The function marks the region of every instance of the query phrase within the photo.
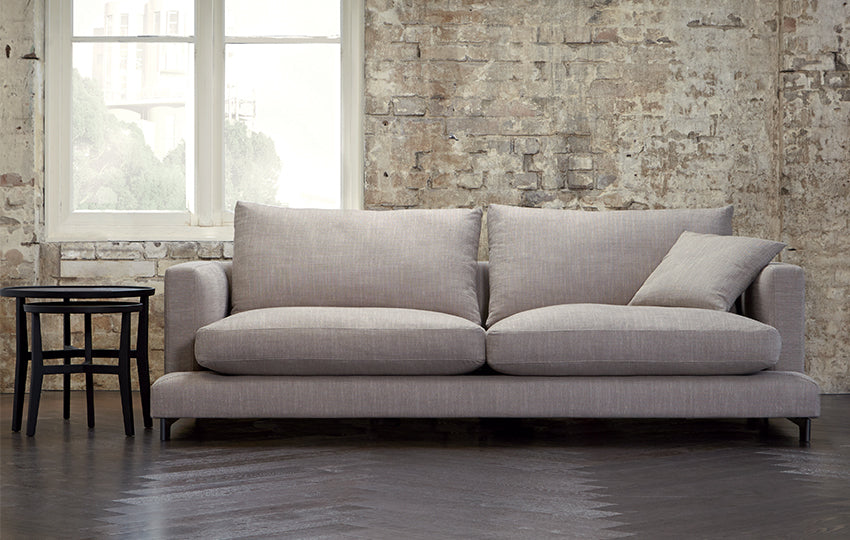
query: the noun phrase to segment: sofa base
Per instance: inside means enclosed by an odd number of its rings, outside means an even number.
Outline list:
[[[233,376],[204,371],[169,373],[157,380],[152,387],[152,416],[166,420],[164,427],[179,418],[373,418],[383,417],[436,418],[481,417],[524,418],[789,418],[799,420],[801,440],[811,432],[809,419],[820,415],[819,387],[811,378],[796,372],[765,371],[742,376],[540,377],[527,377],[495,375],[427,376]]]
[[[799,441],[801,446],[809,446],[811,439],[811,418],[789,418],[787,419],[799,426]],[[162,442],[170,440],[171,427],[179,418],[160,418],[160,437]],[[767,417],[762,419],[748,419],[751,420],[760,420],[765,427],[768,421]]]

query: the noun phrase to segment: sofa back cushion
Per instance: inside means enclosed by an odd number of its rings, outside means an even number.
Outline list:
[[[420,309],[456,315],[480,324],[481,320],[476,290],[477,256],[482,211],[478,209],[458,209],[379,211],[290,209],[239,201],[236,206],[232,282],[232,307],[234,313],[260,308],[300,306],[381,307]]]
[[[528,208],[490,205],[487,216],[490,269],[490,296],[488,326],[518,312],[550,305],[577,303],[626,305],[684,231],[728,235],[732,233],[732,206],[713,209],[585,212],[581,211]]]

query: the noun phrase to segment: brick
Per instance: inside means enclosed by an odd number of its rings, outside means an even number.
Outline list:
[[[542,25],[539,29],[537,41],[544,44],[573,44],[590,43],[591,39],[590,27],[584,26]]]
[[[702,28],[727,30],[744,29],[745,25],[741,17],[733,13],[729,13],[724,17],[723,15],[711,13],[691,20],[687,24],[687,28],[704,29]]]
[[[556,190],[564,188],[564,175],[558,171],[546,166],[540,174],[541,179],[540,183],[540,187],[545,190]]]
[[[593,169],[593,156],[589,154],[571,154],[569,157],[569,164],[568,166],[569,170],[578,171],[587,171]]]
[[[591,41],[595,43],[602,43],[619,42],[618,28],[597,28],[592,30],[592,37]]]
[[[502,124],[500,119],[479,117],[468,117],[466,118],[451,118],[446,120],[446,128],[447,132],[452,134],[475,135],[500,134]]]
[[[380,54],[381,58],[386,60],[403,61],[413,61],[419,59],[421,55],[420,43],[394,42],[387,43],[382,41],[375,44],[381,46],[382,50],[373,54]]]
[[[33,185],[33,179],[24,180],[20,174],[16,173],[4,173],[0,175],[0,186],[5,187],[10,187],[28,185]]]
[[[65,260],[90,259],[96,259],[96,249],[94,243],[89,242],[87,243],[63,243],[61,246],[61,259]]]
[[[470,61],[484,61],[488,59],[488,50],[482,46],[469,44],[447,45],[423,45],[419,46],[421,59],[426,61],[437,60],[442,60],[463,62]]]
[[[529,26],[512,26],[510,32],[509,42],[531,43],[537,39],[537,27]]]
[[[535,154],[541,151],[540,139],[535,137],[523,137],[514,139],[514,151],[519,154]]]
[[[833,71],[824,73],[824,84],[831,88],[850,88],[850,71]]]
[[[392,101],[394,114],[398,116],[425,116],[427,109],[427,101],[423,98],[415,96],[402,96],[398,97],[394,97]]]
[[[95,244],[98,259],[115,260],[130,260],[143,258],[144,250],[144,244],[137,242],[99,242]]]
[[[158,259],[165,258],[168,252],[168,248],[167,243],[163,242],[144,242],[144,254],[146,258],[151,259]]]
[[[527,207],[541,207],[558,199],[559,199],[559,193],[548,191],[530,190],[528,191],[523,191],[522,193],[520,205]]]
[[[457,186],[466,189],[477,189],[483,187],[484,183],[483,177],[481,173],[462,173],[457,175]]]
[[[431,176],[426,172],[414,171],[404,174],[397,175],[399,176],[399,184],[408,189],[421,189],[427,187]]]
[[[512,184],[514,188],[521,190],[537,190],[540,186],[540,173],[536,172],[526,172],[522,173],[513,173],[513,179]]]
[[[128,278],[145,277],[153,277],[156,273],[156,265],[154,261],[131,260],[120,260],[74,261],[62,260],[60,264],[60,277],[65,278],[110,278],[116,280],[124,280]]]
[[[446,189],[455,186],[455,175],[452,173],[442,173],[431,176],[429,182],[429,186],[433,189]]]
[[[202,259],[220,259],[222,256],[223,248],[221,242],[201,242],[198,247],[198,257]]]
[[[533,102],[517,100],[512,100],[508,101],[491,101],[482,106],[482,112],[484,116],[503,117],[511,117],[509,118],[540,116],[542,113],[541,107],[537,104]]]
[[[189,259],[196,258],[198,253],[198,242],[170,242],[168,246],[169,252],[169,257],[177,259]]]
[[[819,89],[822,85],[821,72],[798,72],[792,72],[782,73],[782,87],[784,91],[813,90]]]
[[[569,189],[592,189],[594,186],[594,177],[592,173],[584,171],[569,171],[567,175],[567,182],[566,184]]]
[[[526,172],[539,172],[543,170],[540,166],[535,163],[535,156],[538,154],[524,154],[523,159],[522,170]]]
[[[365,96],[364,111],[366,115],[388,115],[389,113],[390,100],[382,97],[377,97],[372,94]]]
[[[5,205],[10,209],[22,207],[33,204],[33,193],[32,189],[25,186],[19,187],[9,187],[3,190],[5,193]]]

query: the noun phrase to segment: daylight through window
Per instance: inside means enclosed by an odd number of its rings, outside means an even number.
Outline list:
[[[362,184],[360,143],[351,136],[359,122],[362,69],[362,3],[333,0],[300,1],[262,0],[76,0],[72,2],[48,0],[47,153],[48,236],[57,240],[109,236],[113,239],[168,239],[172,237],[226,237],[237,199],[287,206],[327,208],[356,207]]]

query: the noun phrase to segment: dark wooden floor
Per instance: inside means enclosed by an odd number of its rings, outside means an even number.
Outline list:
[[[86,428],[83,393],[73,394],[71,420],[61,419],[61,393],[48,391],[43,398],[36,437],[10,432],[11,395],[0,395],[0,456],[2,460],[0,536],[4,540],[23,538],[327,538],[395,539],[552,538],[600,539],[611,538],[850,538],[850,395],[823,397],[823,416],[814,423],[811,447],[798,447],[796,426],[785,420],[773,420],[765,432],[750,430],[743,421],[587,420],[305,420],[181,421],[174,425],[172,442],[160,443],[157,430],[143,430],[137,402],[136,438],[124,438],[118,393],[100,392],[96,394],[97,427]]]

